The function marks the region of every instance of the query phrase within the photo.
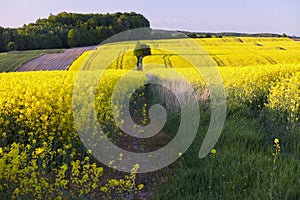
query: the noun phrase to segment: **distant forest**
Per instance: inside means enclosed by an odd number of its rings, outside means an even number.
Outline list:
[[[81,46],[96,45],[115,34],[131,29],[145,27],[150,27],[150,22],[142,15],[134,12],[128,13],[100,14],[80,14],[63,12],[56,15],[51,15],[46,19],[38,19],[35,23],[31,23],[20,28],[4,28],[0,26],[0,52],[19,50],[50,49],[57,48],[68,48]]]

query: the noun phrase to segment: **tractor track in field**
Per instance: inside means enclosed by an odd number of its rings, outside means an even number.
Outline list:
[[[126,51],[124,49],[118,56],[116,63],[117,61],[116,65],[116,69],[122,69],[122,62],[123,64],[124,55]]]
[[[17,72],[32,71],[42,71],[63,70],[67,70],[72,63],[83,53],[86,51],[91,50],[96,48],[96,46],[90,46],[86,47],[81,47],[69,49],[67,49],[62,53],[49,54],[45,54],[43,55],[28,61],[21,65],[16,71]]]
[[[270,64],[278,64],[275,60],[268,56],[262,55],[260,56],[267,60]]]
[[[172,65],[172,63],[170,59],[171,55],[166,55],[163,57],[164,63],[166,68],[173,68]]]
[[[217,66],[227,66],[225,64],[221,59],[214,55],[215,56],[211,56],[214,61],[216,62]]]

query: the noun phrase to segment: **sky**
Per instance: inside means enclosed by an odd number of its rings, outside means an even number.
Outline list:
[[[151,27],[155,29],[176,30],[182,30],[200,32],[231,32],[254,33],[274,33],[300,36],[300,0],[202,0],[122,0],[0,0],[0,26],[5,27],[20,27],[31,22],[35,22],[39,18],[46,18],[51,14],[57,14],[63,11],[81,13],[102,13],[129,12],[133,11],[144,15],[151,22]]]

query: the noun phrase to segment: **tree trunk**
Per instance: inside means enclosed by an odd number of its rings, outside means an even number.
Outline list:
[[[139,58],[138,56],[138,60],[137,67],[138,71],[143,71],[142,63],[143,59],[143,58],[141,55]]]

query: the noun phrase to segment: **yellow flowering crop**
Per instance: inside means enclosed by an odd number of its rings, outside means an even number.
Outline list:
[[[204,50],[209,54],[217,66],[229,66],[233,67],[282,64],[295,64],[300,62],[300,43],[288,38],[262,38],[240,37],[238,38],[227,37],[223,38],[208,38],[194,39],[195,43],[199,43]],[[133,49],[135,48],[136,42],[119,42],[121,43],[109,44],[97,47],[97,50],[88,52],[84,54],[75,61],[70,68],[70,70],[78,70],[82,65],[84,69],[99,69],[99,63],[105,63],[105,67],[112,69],[128,69],[126,70],[136,69],[137,60],[133,53]],[[146,72],[154,66],[150,64],[155,64],[154,67],[171,68],[189,68],[193,66],[179,55],[164,50],[171,47],[174,49],[178,48],[179,49],[184,50],[187,55],[192,56],[197,54],[191,47],[189,50],[185,39],[177,39],[175,40],[158,40],[153,43],[153,41],[143,41],[152,47],[151,48],[152,55],[145,57],[143,61]],[[83,62],[88,57],[93,59],[89,62]],[[106,63],[106,60],[115,60],[111,63]],[[205,61],[200,65],[205,66]],[[113,52],[121,52],[118,55]]]
[[[300,91],[299,87],[300,83],[299,79],[300,75],[300,64],[287,64],[285,65],[265,65],[238,67],[219,67],[217,68],[223,81],[227,94],[229,103],[241,103],[250,107],[251,108],[260,110],[266,107],[274,112],[275,119],[285,119],[295,124],[295,123],[299,122],[300,104],[300,96],[299,98]],[[200,100],[202,97],[209,98],[209,92],[207,89],[206,84],[198,70],[194,68],[177,68],[169,69],[157,68],[149,71],[146,73],[154,75],[165,81],[180,81],[181,77],[175,74],[174,71],[181,75],[188,80],[196,91],[196,92]]]
[[[4,73],[0,75],[0,170],[0,193],[2,197],[24,199],[24,198],[41,199],[45,197],[61,199],[69,198],[74,199],[88,197],[92,199],[102,199],[107,194],[103,188],[107,181],[115,185],[120,179],[110,179],[109,175],[105,174],[103,167],[93,161],[90,157],[90,151],[86,150],[77,134],[74,123],[72,107],[72,98],[73,88],[77,72],[65,71],[48,72]],[[99,81],[98,92],[96,96],[99,121],[107,126],[115,127],[110,105],[111,95],[115,85],[128,71],[107,70]],[[122,178],[130,183],[127,188],[117,190],[121,193],[139,190],[135,182],[135,176],[131,175],[128,179]],[[129,78],[129,82],[135,78],[144,81],[146,76],[138,72],[133,76]],[[113,188],[108,186],[108,190],[114,192]],[[110,134],[118,132],[111,129]]]
[[[265,106],[274,112],[273,113],[274,120],[282,120],[282,117],[283,118],[290,122],[295,124],[299,122],[300,114],[300,72],[296,72],[291,75],[293,76],[288,76],[276,84],[275,84],[271,87],[269,96],[268,97],[268,102]]]
[[[97,118],[106,135],[111,138],[120,133],[117,126],[116,121],[124,122],[122,114],[122,106],[116,105],[114,117],[111,106],[111,100],[117,83],[129,72],[123,69],[135,69],[137,61],[133,53],[135,42],[100,46],[97,50],[86,52],[74,62],[68,71],[58,72],[0,73],[0,193],[5,198],[13,198],[22,199],[26,198],[39,199],[46,197],[60,199],[69,198],[73,199],[80,198],[100,199],[107,198],[122,198],[124,193],[135,193],[143,189],[145,185],[136,183],[136,174],[140,166],[136,164],[129,175],[117,179],[106,176],[104,168],[95,163],[91,156],[91,151],[85,148],[77,133],[79,128],[88,129],[93,133],[98,129],[84,120],[75,126],[72,107],[81,105],[72,105],[73,100],[89,102],[81,94],[87,90],[95,95]],[[202,39],[196,40],[212,57],[216,65],[226,67],[218,67],[219,74],[223,79],[229,103],[240,103],[248,106],[253,109],[269,109],[274,120],[284,119],[295,125],[299,124],[300,102],[300,69],[299,44],[286,38],[223,38],[221,39]],[[174,71],[186,78],[194,88],[199,99],[210,100],[209,92],[203,79],[196,69],[181,57],[160,49],[172,45],[178,48],[184,47],[184,42],[180,40],[161,40],[154,44],[150,44],[153,55],[144,58],[146,73],[136,72],[127,77],[119,89],[127,91],[126,85],[137,79],[139,83],[146,83],[146,74],[167,81],[173,78],[180,83],[180,79],[170,76]],[[82,86],[79,86],[74,93],[73,88],[79,68],[97,70],[102,63],[111,70],[104,71],[97,88],[86,88],[92,80],[89,71],[79,73],[87,73]],[[90,107],[86,106],[82,115],[82,119],[90,119]],[[110,61],[116,49],[123,50],[121,54],[110,63],[105,63]],[[274,139],[276,159],[280,149],[279,140]],[[115,162],[122,161],[124,155],[121,154],[111,160],[112,168]],[[145,94],[141,92],[132,98],[136,99],[143,98]],[[145,103],[138,107],[144,109],[142,115],[146,120]],[[155,63],[161,67],[157,69],[151,69],[151,63]],[[116,99],[122,101],[122,96],[116,93]],[[194,54],[193,50],[187,49],[186,54]],[[103,56],[101,52],[105,50],[109,53]],[[217,154],[216,150],[212,149],[211,154]],[[182,152],[177,155],[182,157]]]
[[[68,70],[71,71],[76,71],[80,70],[83,64],[89,57],[93,52],[93,50],[89,50],[91,51],[87,51],[85,52],[74,61],[71,65]]]

